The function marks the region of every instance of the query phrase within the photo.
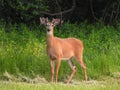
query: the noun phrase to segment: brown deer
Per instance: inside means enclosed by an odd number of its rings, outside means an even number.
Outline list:
[[[72,78],[76,72],[76,68],[73,63],[72,60],[72,59],[74,56],[83,69],[84,73],[84,77],[87,82],[87,80],[86,67],[82,59],[83,49],[83,43],[79,40],[75,38],[69,38],[63,39],[55,37],[54,36],[54,27],[60,23],[60,19],[53,19],[51,23],[50,21],[49,23],[48,18],[42,18],[44,17],[40,18],[41,25],[42,24],[46,26],[47,33],[46,38],[47,36],[46,44],[47,44],[46,48],[47,54],[48,55],[50,59],[51,69],[51,80],[53,83],[54,79],[54,62],[56,59],[56,83],[58,79],[58,74],[60,66],[61,60],[68,60],[68,62],[72,70],[72,72],[67,82],[67,83],[71,83],[69,82],[73,79]]]

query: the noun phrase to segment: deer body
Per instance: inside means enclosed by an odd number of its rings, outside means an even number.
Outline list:
[[[46,44],[47,44],[46,48],[47,54],[48,55],[50,59],[51,69],[51,81],[54,81],[54,60],[56,60],[56,81],[57,83],[59,69],[60,67],[61,60],[68,60],[68,62],[72,70],[72,72],[67,82],[68,83],[70,82],[76,71],[76,67],[74,65],[72,61],[72,57],[75,57],[76,59],[80,64],[83,69],[84,73],[85,80],[87,80],[86,67],[82,59],[83,49],[83,45],[82,41],[79,40],[75,38],[69,38],[63,39],[55,37],[54,36],[53,31],[54,33],[54,26],[58,24],[59,24],[60,20],[61,19],[53,19],[52,22],[48,22],[48,19],[42,18],[40,18],[40,21],[42,25],[43,23],[46,27],[47,33],[46,37],[47,39]]]
[[[78,57],[76,56],[82,54],[83,49],[83,45],[81,41],[77,39],[73,38],[61,39],[53,36],[51,39],[50,38],[46,38],[50,40],[48,42],[47,40],[47,47],[46,48],[48,56],[52,59],[57,59],[58,57],[62,60],[68,60],[72,57]]]

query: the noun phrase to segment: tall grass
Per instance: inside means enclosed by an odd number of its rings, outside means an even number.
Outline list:
[[[46,38],[46,32],[44,27],[35,25],[36,26],[29,27],[24,24],[13,24],[15,25],[10,24],[6,25],[2,23],[1,22],[0,29],[0,74],[2,78],[3,73],[6,71],[16,76],[18,75],[22,75],[30,77],[34,77],[38,75],[44,77],[49,80],[50,76],[50,66],[48,57],[47,57],[45,48],[46,44],[45,42]],[[66,23],[61,26],[55,29],[55,36],[62,37],[60,38],[74,37],[82,40],[84,44],[84,55],[83,57],[85,64],[86,62],[88,78],[93,79],[98,79],[102,76],[112,76],[113,71],[114,72],[119,72],[120,70],[120,59],[119,61],[120,55],[120,26],[119,24],[115,27],[107,25],[104,25],[100,23],[93,24],[91,25],[86,23],[82,23],[78,25],[76,24],[75,24]],[[59,80],[62,80],[69,76],[71,72],[71,70],[67,62],[68,61],[62,61],[60,69],[59,78]],[[79,64],[74,59],[74,62],[77,67],[77,72],[75,76],[76,79],[83,79],[83,73],[81,68]]]

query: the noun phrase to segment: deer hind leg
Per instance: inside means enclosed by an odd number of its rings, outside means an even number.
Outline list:
[[[72,60],[72,58],[68,60],[70,66],[72,70],[72,72],[67,82],[67,84],[69,84],[73,77],[76,72],[76,68],[73,63]]]
[[[76,57],[77,60],[83,69],[84,73],[84,78],[86,82],[87,80],[87,75],[86,70],[86,66],[83,61],[82,59],[82,55],[81,57]]]

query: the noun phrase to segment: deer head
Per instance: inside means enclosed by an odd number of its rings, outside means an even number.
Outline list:
[[[45,25],[47,32],[47,34],[53,34],[54,27],[60,23],[60,19],[54,19],[54,17],[50,23],[48,20],[48,18],[45,18],[44,17],[40,18],[40,20],[41,24]]]

